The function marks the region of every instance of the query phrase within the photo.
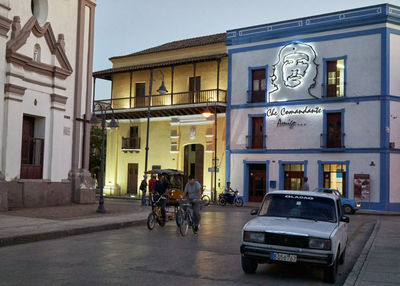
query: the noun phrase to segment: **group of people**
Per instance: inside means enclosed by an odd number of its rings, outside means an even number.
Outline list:
[[[194,226],[194,231],[197,232],[199,227],[201,217],[200,214],[200,204],[202,192],[202,188],[199,182],[195,180],[195,176],[190,175],[187,183],[184,189],[184,199],[187,199],[191,202],[193,210]],[[159,201],[159,205],[161,208],[161,212],[162,220],[161,224],[164,225],[166,220],[166,210],[167,196],[169,192],[169,185],[166,178],[164,174],[160,173],[157,180],[155,174],[152,175],[148,185],[149,193],[155,195],[161,196]],[[144,176],[139,189],[142,191],[142,206],[146,206],[147,179],[147,175]]]

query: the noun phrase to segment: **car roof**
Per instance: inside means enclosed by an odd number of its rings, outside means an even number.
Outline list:
[[[322,197],[334,199],[335,199],[339,198],[334,194],[330,193],[317,192],[313,191],[302,191],[284,190],[275,190],[270,192],[266,194],[289,194],[301,196],[305,196]]]

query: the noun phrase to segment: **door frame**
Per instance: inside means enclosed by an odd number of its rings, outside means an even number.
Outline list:
[[[127,170],[127,186],[126,190],[127,194],[131,194],[137,196],[139,195],[139,190],[138,186],[139,180],[139,164],[137,163],[128,163]],[[129,173],[130,175],[129,169],[131,165],[137,167],[136,187],[136,193],[130,193],[129,190],[129,186],[130,178]],[[135,191],[134,189],[133,192]]]
[[[307,170],[308,160],[300,161],[285,161],[279,160],[279,189],[282,190],[284,189],[284,166],[282,165],[291,164],[303,164],[304,166],[304,177],[307,177]]]
[[[243,197],[246,202],[249,200],[249,165],[258,164],[265,164],[266,166],[266,175],[265,179],[266,185],[266,193],[270,192],[269,191],[269,168],[270,160],[262,161],[251,161],[243,160],[244,167],[243,188]]]
[[[350,162],[349,160],[343,161],[324,161],[318,160],[318,188],[322,188],[323,186],[323,181],[324,177],[323,165],[326,164],[342,164],[346,166],[345,180],[346,184],[345,189],[345,195],[344,197],[348,198],[349,196],[349,191],[348,193],[349,185],[349,166]]]

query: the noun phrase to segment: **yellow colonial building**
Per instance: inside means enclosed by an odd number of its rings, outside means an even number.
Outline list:
[[[146,156],[146,139],[148,138],[148,169],[175,169],[184,171],[186,177],[193,173],[209,194],[214,185],[213,166],[216,158],[217,173],[216,178],[217,192],[222,192],[225,182],[225,157],[227,80],[228,61],[225,42],[226,33],[212,35],[172,42],[128,55],[109,58],[113,65],[111,69],[93,72],[95,87],[97,79],[112,81],[111,98],[106,100],[95,100],[96,103],[111,104],[114,115],[118,122],[119,128],[107,130],[107,144],[104,194],[109,195],[121,195],[140,196],[139,185],[145,172]],[[207,119],[203,114],[207,110],[214,114]],[[112,115],[111,110],[107,115],[109,120]]]

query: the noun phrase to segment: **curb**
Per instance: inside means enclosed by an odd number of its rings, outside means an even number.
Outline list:
[[[130,221],[126,222],[114,223],[103,225],[84,227],[62,230],[53,231],[41,233],[36,233],[24,235],[10,237],[0,238],[0,247],[22,244],[30,243],[39,241],[55,239],[71,236],[103,231],[123,228],[142,225],[146,224],[146,220],[139,220],[135,221]]]
[[[366,260],[369,254],[369,252],[375,239],[380,226],[380,221],[377,221],[372,232],[370,237],[364,247],[360,255],[348,276],[347,277],[343,285],[344,286],[353,286],[358,284],[358,279],[363,269]]]

